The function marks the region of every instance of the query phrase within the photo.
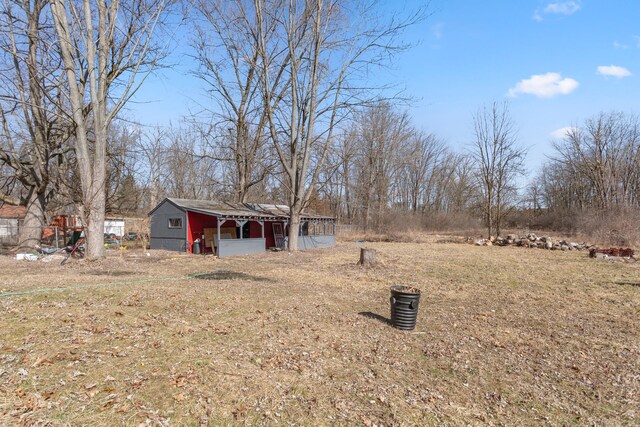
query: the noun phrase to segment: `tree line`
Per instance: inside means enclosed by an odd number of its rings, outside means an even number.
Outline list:
[[[599,113],[588,119],[580,126],[569,128],[563,138],[554,142],[554,149],[547,163],[529,186],[526,193],[527,206],[534,210],[543,224],[549,224],[566,231],[573,231],[577,228],[606,228],[600,231],[637,236],[638,209],[640,205],[640,121],[635,115],[617,111]],[[615,239],[621,244],[629,244],[629,238]]]
[[[194,15],[189,21],[196,35],[192,40],[197,66],[194,74],[202,80],[211,98],[209,123],[200,123],[200,134],[214,150],[201,154],[195,163],[223,162],[233,177],[234,199],[244,202],[248,190],[265,180],[275,164],[278,170],[277,179],[289,208],[289,246],[296,251],[301,212],[308,205],[338,128],[358,107],[385,97],[381,90],[369,86],[365,75],[377,66],[387,64],[392,55],[406,48],[396,42],[400,32],[424,18],[422,8],[410,14],[382,14],[374,2],[325,0],[256,0],[175,2],[162,0],[3,0],[1,12],[2,92],[2,138],[3,202],[27,205],[28,214],[23,229],[33,233],[21,237],[23,245],[30,246],[38,241],[37,227],[46,224],[51,201],[63,194],[57,189],[70,182],[87,235],[88,255],[93,258],[103,257],[103,228],[109,189],[114,177],[107,174],[114,156],[108,156],[108,139],[116,119],[149,74],[168,56],[162,35],[182,6]],[[192,144],[192,139],[180,136],[175,144]],[[274,164],[262,162],[267,153]]]
[[[526,150],[520,146],[507,104],[493,103],[480,108],[469,120],[474,130],[463,150],[453,150],[441,137],[416,128],[405,109],[406,101],[370,77],[409,47],[400,37],[407,28],[428,18],[426,7],[411,12],[381,13],[375,2],[327,0],[247,0],[170,2],[162,0],[3,0],[0,9],[0,202],[28,207],[20,244],[32,248],[40,238],[38,228],[49,223],[51,214],[72,207],[86,226],[89,257],[103,257],[103,220],[107,213],[144,215],[164,197],[284,203],[290,207],[289,244],[295,251],[302,210],[311,208],[367,230],[381,231],[397,221],[431,227],[484,225],[489,235],[499,234],[514,209],[532,205],[535,212],[577,212],[587,209],[638,206],[637,119],[620,113],[601,114],[574,129],[555,145],[556,154],[523,196],[518,192]],[[165,41],[184,12],[190,14],[187,22],[194,61],[192,77],[200,80],[209,102],[200,114],[177,119],[174,125],[149,127],[131,124],[125,107],[149,74],[167,65],[168,47]]]

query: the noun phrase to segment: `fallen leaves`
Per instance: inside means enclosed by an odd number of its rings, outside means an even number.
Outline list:
[[[32,368],[36,368],[42,365],[49,365],[53,363],[49,358],[48,356],[40,356],[31,366]]]
[[[175,387],[180,387],[178,388],[184,387],[189,384],[197,384],[198,380],[195,374],[195,370],[192,368],[190,368],[185,372],[174,375],[172,380]]]
[[[100,393],[100,391],[97,387],[97,384],[95,383],[91,383],[93,384],[89,384],[85,385],[85,389],[89,398],[93,398],[94,397],[98,394]]]
[[[344,244],[331,251],[217,260],[201,257],[181,257],[173,261],[135,264],[141,277],[165,277],[219,269],[269,277],[270,281],[256,282],[242,279],[157,282],[129,286],[77,289],[68,292],[0,300],[0,313],[5,315],[0,353],[0,392],[9,396],[0,416],[0,424],[16,425],[54,419],[82,424],[171,425],[284,424],[319,425],[433,425],[470,423],[558,424],[636,424],[635,398],[640,393],[638,312],[637,288],[607,284],[624,268],[625,280],[639,282],[640,268],[624,265],[595,267],[568,253],[558,263],[533,252],[506,248],[498,256],[466,246],[382,243],[376,245],[387,267],[364,274],[353,263],[356,246]],[[401,333],[387,325],[389,284],[413,284],[424,291],[416,333]],[[79,262],[71,269],[46,275],[73,284],[79,274],[83,281],[105,281]],[[134,269],[124,260],[108,260],[110,272]],[[24,278],[25,286],[37,286],[43,275],[37,271]],[[378,313],[378,320],[363,316],[360,312]],[[0,279],[8,274],[1,258]]]

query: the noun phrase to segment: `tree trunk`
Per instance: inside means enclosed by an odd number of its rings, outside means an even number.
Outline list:
[[[495,227],[496,237],[499,237],[501,233],[502,210],[502,204],[499,194],[497,197],[496,209],[495,222]]]
[[[87,222],[85,232],[87,247],[86,255],[90,259],[104,258],[104,220],[105,216],[104,203],[104,192],[102,192],[102,209],[96,207],[90,210],[87,215]],[[96,199],[100,198],[98,195],[92,202],[99,205],[100,201]]]
[[[293,252],[298,251],[298,240],[300,228],[300,216],[292,206],[291,210],[289,226],[288,235],[288,251]]]
[[[158,200],[160,191],[157,177],[154,172],[151,177],[151,183],[149,201],[149,205],[146,210],[150,210],[154,208],[155,208],[158,203]]]
[[[237,175],[238,181],[236,191],[236,202],[241,203],[245,203],[247,196],[247,178],[246,171],[240,171]],[[241,164],[236,167],[241,168]]]
[[[18,250],[30,249],[34,249],[40,242],[42,234],[42,229],[46,224],[45,212],[46,208],[45,193],[38,193],[34,190],[28,201],[26,215],[21,228],[19,236]]]
[[[343,163],[344,185],[345,205],[346,207],[347,223],[350,224],[352,223],[352,216],[350,190],[350,185],[351,187],[349,176],[350,172],[349,167],[349,161],[345,160]]]
[[[84,127],[79,125],[78,129],[76,147],[78,166],[82,188],[82,218],[84,222],[87,247],[86,254],[89,259],[104,258],[104,223],[106,203],[106,191],[105,187],[106,175],[105,163],[106,151],[106,131],[98,126],[94,126],[95,136],[94,153],[89,154],[87,133]]]
[[[488,193],[490,194],[489,195],[486,202],[487,214],[488,239],[491,239],[492,235],[493,227],[493,200],[491,196],[491,189],[489,189]]]

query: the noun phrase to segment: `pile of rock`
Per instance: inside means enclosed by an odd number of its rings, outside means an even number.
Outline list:
[[[525,236],[519,236],[515,234],[510,234],[505,237],[501,236],[489,239],[480,239],[475,241],[475,245],[480,246],[490,246],[494,245],[499,246],[519,246],[531,248],[537,248],[551,250],[559,250],[566,251],[575,250],[582,251],[590,249],[592,245],[584,243],[568,242],[570,241],[559,239],[553,239],[547,236],[538,236],[534,233],[530,233]]]

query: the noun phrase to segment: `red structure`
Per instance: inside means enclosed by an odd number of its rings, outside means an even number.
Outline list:
[[[228,256],[264,252],[267,248],[277,247],[284,248],[286,244],[286,232],[288,221],[288,207],[281,205],[235,203],[166,198],[151,213],[151,248],[184,251],[192,253],[213,253],[219,256]],[[335,218],[310,214],[304,214],[301,219],[302,223],[298,249],[305,249],[335,246]]]

